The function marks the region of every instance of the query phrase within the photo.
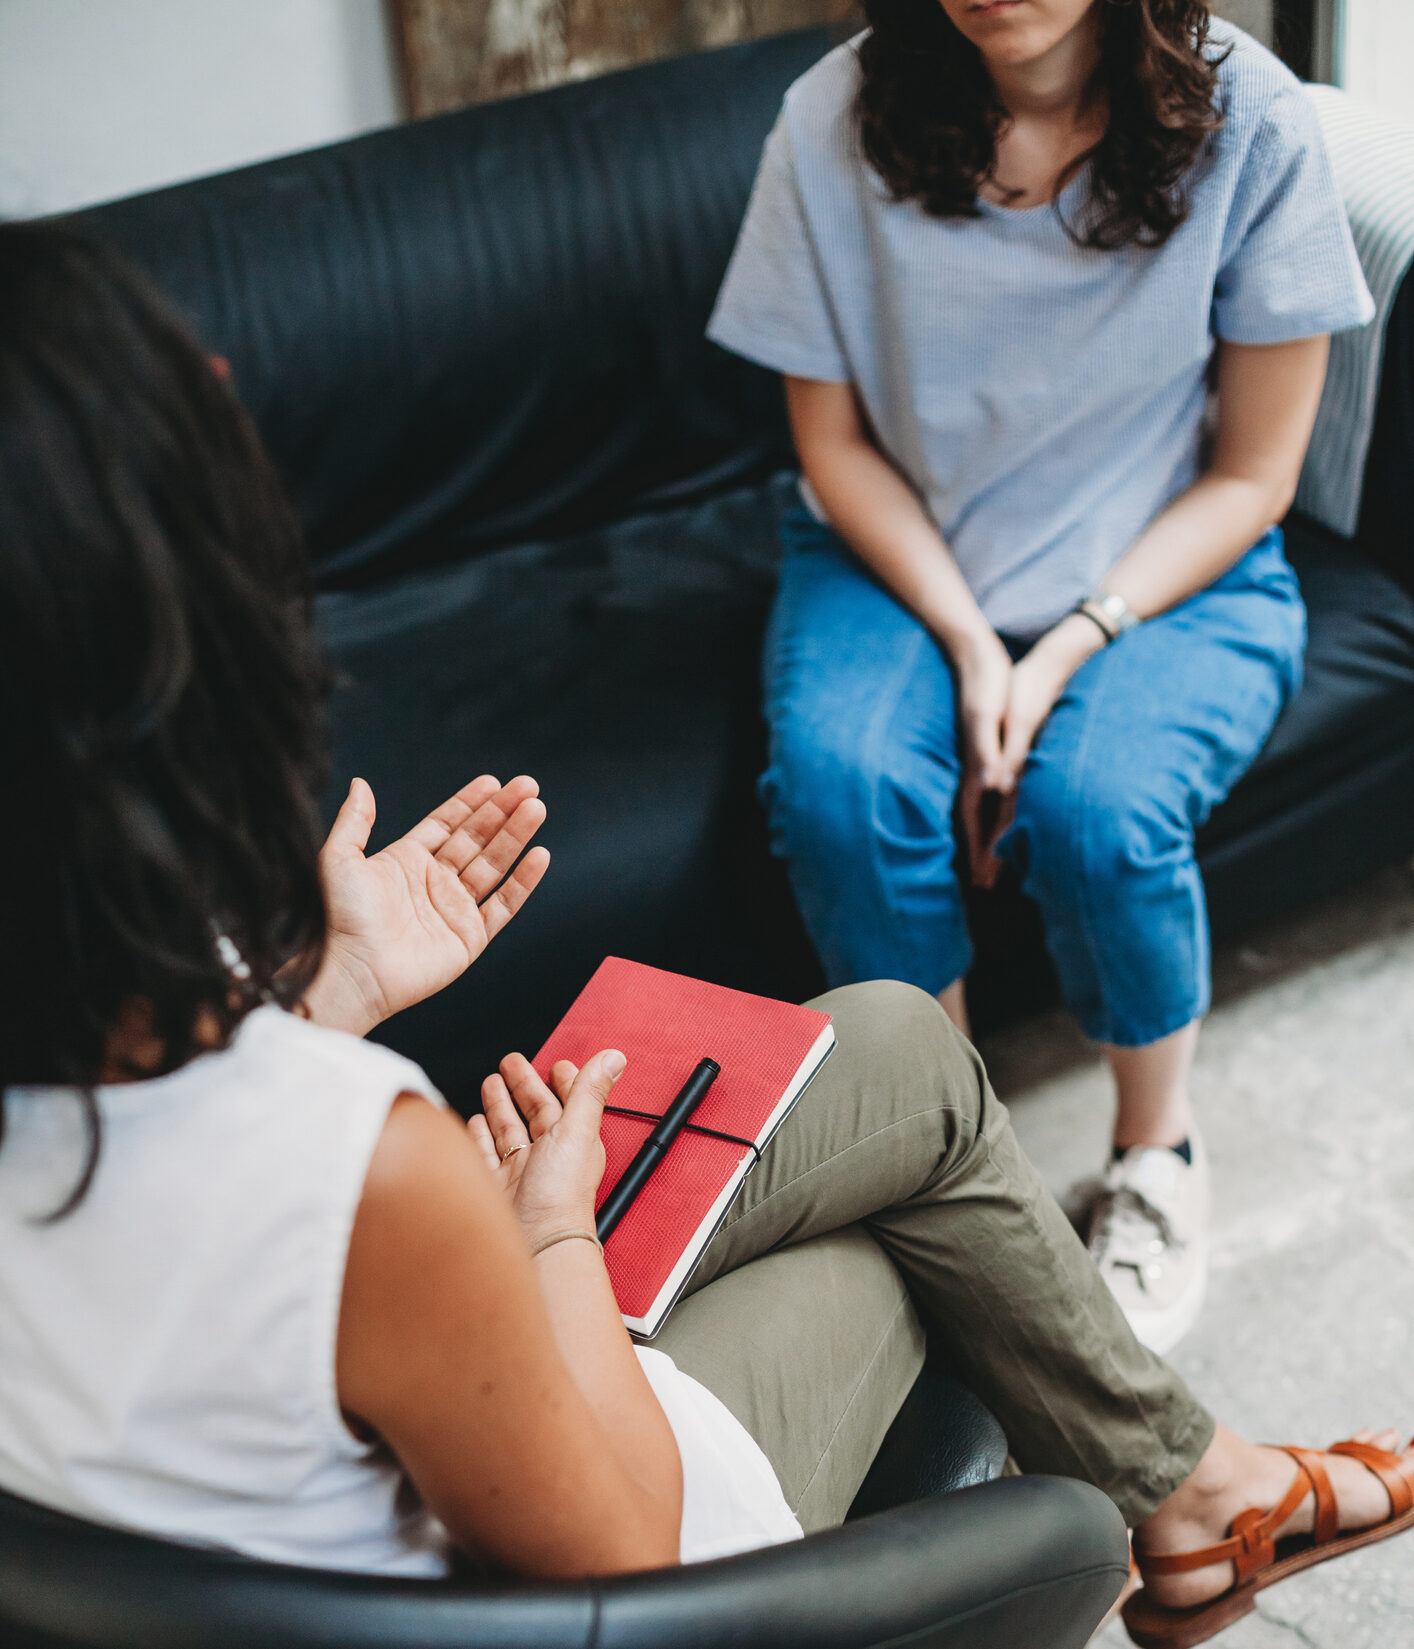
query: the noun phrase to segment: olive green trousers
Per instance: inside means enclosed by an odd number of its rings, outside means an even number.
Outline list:
[[[834,1015],[837,1048],[764,1154],[655,1344],[722,1400],[762,1446],[806,1532],[841,1522],[931,1343],[999,1420],[1022,1471],[1079,1477],[1107,1492],[1133,1527],[1190,1475],[1212,1438],[1215,1423],[1166,1364],[1139,1344],[1067,1220],[1024,1155],[975,1051],[931,998],[911,986],[879,981],[832,991],[811,1004]]]

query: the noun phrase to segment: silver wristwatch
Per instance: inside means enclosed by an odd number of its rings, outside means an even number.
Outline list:
[[[1082,599],[1073,610],[1090,618],[1105,635],[1107,643],[1113,642],[1122,634],[1136,625],[1140,621],[1123,596],[1112,592],[1095,592]]]

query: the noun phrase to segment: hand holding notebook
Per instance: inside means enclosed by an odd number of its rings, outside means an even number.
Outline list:
[[[650,1338],[657,1332],[762,1149],[830,1052],[835,1039],[828,1015],[608,957],[533,1061],[543,1079],[559,1059],[579,1065],[603,1046],[621,1048],[629,1062],[605,1112],[601,1131],[608,1160],[599,1195],[600,1208],[701,1057],[709,1054],[721,1071],[604,1245],[606,1262],[625,1324],[638,1335]]]

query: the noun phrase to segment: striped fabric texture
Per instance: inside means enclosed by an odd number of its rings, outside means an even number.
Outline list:
[[[1313,84],[1306,89],[1317,110],[1364,274],[1378,309],[1374,325],[1335,335],[1324,393],[1297,497],[1298,507],[1342,536],[1352,536],[1358,523],[1364,472],[1376,411],[1385,332],[1391,309],[1414,258],[1414,126],[1356,101],[1334,87]]]

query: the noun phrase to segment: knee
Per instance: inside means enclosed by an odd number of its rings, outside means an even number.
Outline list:
[[[889,1116],[877,1114],[880,1107],[894,1107],[900,1115],[913,1115],[925,1107],[930,1096],[938,1098],[948,1140],[960,1132],[971,1136],[981,1122],[988,1090],[981,1057],[944,1011],[937,999],[920,988],[896,980],[880,979],[837,988],[810,1004],[831,1014],[839,1046],[871,1095],[872,1126],[888,1126]]]
[[[948,761],[918,752],[899,740],[880,751],[869,729],[842,717],[830,723],[794,721],[773,727],[770,763],[760,782],[760,791],[778,848],[793,856],[797,852],[853,856],[871,841],[904,854],[950,857],[953,850],[951,811],[957,774]]]
[[[1072,776],[1051,765],[1035,764],[1026,771],[1018,793],[1014,849],[1025,882],[1032,891],[1075,897],[1083,891],[1122,887],[1128,879],[1180,861],[1191,852],[1192,826],[1182,813],[1169,807],[1160,795],[1122,771]]]
[[[936,998],[918,987],[893,979],[877,979],[834,989],[813,1004],[832,1014],[838,1038],[854,1041],[865,1038],[902,1049],[923,1046],[941,1037],[945,1040],[952,1025]]]
[[[852,845],[871,809],[863,739],[846,721],[829,725],[794,717],[781,722],[772,729],[770,761],[759,787],[775,837],[789,851],[814,841],[831,847]]]

